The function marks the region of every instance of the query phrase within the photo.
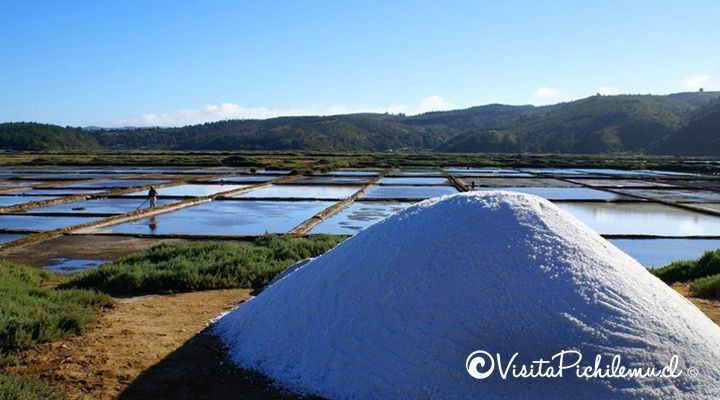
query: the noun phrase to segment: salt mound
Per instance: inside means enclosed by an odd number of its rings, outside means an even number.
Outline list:
[[[355,398],[591,399],[708,398],[720,396],[720,329],[688,301],[653,276],[637,262],[548,201],[530,195],[502,192],[460,194],[424,201],[378,223],[274,283],[259,295],[220,320],[216,329],[229,348],[232,359],[242,367],[259,370],[291,390],[342,399]],[[473,379],[466,370],[468,355],[478,350],[501,354],[504,362],[518,351],[517,364],[550,357],[560,351],[573,349],[583,353],[582,365],[594,365],[595,355],[621,355],[623,366],[664,367],[677,354],[682,375],[676,378],[578,378],[574,370],[566,370],[562,378],[501,378],[497,370],[487,379]]]

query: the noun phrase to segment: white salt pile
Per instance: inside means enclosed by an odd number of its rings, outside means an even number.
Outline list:
[[[429,200],[407,209],[363,231],[331,251],[282,278],[259,295],[220,320],[216,328],[238,365],[265,373],[282,386],[298,392],[342,399],[358,398],[589,399],[702,399],[720,396],[720,329],[684,298],[646,271],[640,264],[551,203],[531,195],[503,192],[462,194]],[[540,378],[504,377],[499,372],[516,352],[515,371],[537,359],[547,360],[564,349],[578,351],[583,357],[578,366],[594,368],[596,354],[603,357],[594,372],[606,367],[616,354],[621,357],[618,367],[668,369],[664,371],[677,377],[582,377],[578,368],[564,370],[562,376]],[[489,354],[484,365],[468,355],[481,349]],[[468,371],[493,372],[483,380],[471,377]],[[671,371],[673,354],[677,356],[677,369]]]

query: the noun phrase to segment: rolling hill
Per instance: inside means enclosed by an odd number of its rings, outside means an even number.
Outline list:
[[[506,152],[585,153],[646,152],[666,154],[705,154],[720,155],[720,142],[714,137],[720,116],[720,92],[695,92],[666,95],[637,95],[595,96],[571,102],[542,107],[493,104],[452,111],[433,112],[412,116],[384,114],[357,114],[330,116],[283,117],[262,120],[230,120],[176,128],[86,129],[31,123],[0,123],[0,147],[6,150],[126,149],[209,150],[310,150],[333,151],[403,151],[430,150],[452,152]]]

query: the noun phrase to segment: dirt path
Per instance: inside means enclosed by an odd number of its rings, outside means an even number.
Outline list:
[[[210,320],[231,309],[249,298],[249,291],[244,289],[233,289],[160,296],[156,295],[117,300],[117,307],[102,313],[96,326],[82,336],[44,345],[23,354],[21,365],[11,368],[11,372],[35,377],[67,394],[71,398],[94,399],[115,399],[136,380],[142,381],[141,375],[160,365],[186,346],[188,341],[206,328]],[[192,360],[185,360],[190,362],[184,369],[199,367],[203,363],[193,364]],[[164,378],[170,381],[178,378],[177,371]],[[141,393],[148,388],[136,387],[135,391]],[[194,355],[209,357],[212,353]],[[209,383],[200,381],[201,386]]]
[[[691,297],[689,295],[690,291],[686,284],[676,284],[672,287],[684,296],[689,300],[712,320],[717,324],[720,325],[720,299],[706,299]]]

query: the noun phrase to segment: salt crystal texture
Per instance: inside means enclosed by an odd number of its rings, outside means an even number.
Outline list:
[[[720,397],[720,328],[680,295],[646,271],[644,267],[555,205],[536,196],[507,192],[463,193],[424,201],[379,222],[278,281],[219,321],[216,330],[229,348],[231,358],[240,366],[264,372],[280,385],[296,392],[340,399],[451,398],[494,399],[707,399]],[[585,358],[583,365],[591,365],[595,355],[621,355],[625,366],[661,367],[668,364],[672,355],[677,355],[684,373],[677,378],[578,379],[573,370],[556,379],[502,379],[497,372],[485,380],[472,379],[465,366],[468,355],[479,349],[508,358],[517,351],[521,362],[547,358],[566,348],[579,350]],[[692,367],[700,373],[694,377],[686,371]]]

